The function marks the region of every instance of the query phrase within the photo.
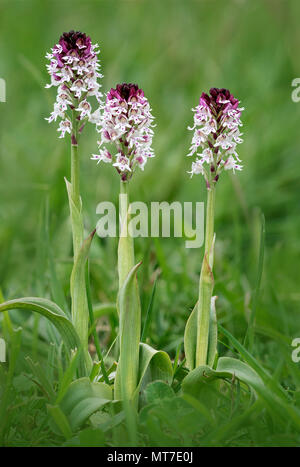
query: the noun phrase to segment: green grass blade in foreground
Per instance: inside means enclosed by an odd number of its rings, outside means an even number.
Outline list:
[[[49,413],[52,417],[56,425],[59,429],[65,438],[65,439],[69,439],[72,437],[73,433],[69,422],[68,419],[59,406],[56,405],[56,406],[48,404],[47,409]]]
[[[68,389],[72,381],[77,369],[79,358],[81,349],[77,349],[79,350],[72,352],[71,358],[69,364],[67,368],[64,372],[59,384],[58,392],[56,396],[55,403],[58,404],[60,403]]]
[[[248,344],[248,348],[251,353],[254,345],[255,323],[255,319],[257,306],[259,295],[262,276],[263,271],[264,255],[265,233],[265,218],[263,214],[261,214],[261,226],[260,239],[259,252],[258,269],[256,279],[255,289],[252,304],[250,316],[248,326],[247,332],[245,338],[244,345]]]
[[[102,354],[99,338],[96,330],[94,317],[93,310],[91,295],[89,275],[89,265],[87,261],[85,275],[86,291],[87,301],[89,314],[90,324],[92,328],[92,332],[94,339],[94,343],[96,348],[98,359],[99,359],[102,372],[106,384],[110,384],[106,370],[103,357]]]
[[[32,361],[30,357],[26,357],[26,360],[29,367],[33,375],[36,379],[34,381],[40,388],[44,393],[49,400],[50,402],[54,402],[56,396],[55,392],[53,388],[52,381],[50,381],[44,369],[39,362],[35,363]]]
[[[199,395],[199,391],[202,384],[207,384],[217,378],[230,379],[236,378],[247,385],[254,390],[257,395],[263,400],[271,415],[276,414],[283,424],[291,421],[296,428],[300,430],[300,410],[290,404],[290,403],[274,394],[270,388],[266,386],[261,377],[248,365],[236,359],[227,357],[223,357],[218,360],[217,370],[213,370],[207,366],[201,366],[190,372],[184,380],[182,387],[183,391],[191,394],[195,396]]]
[[[220,325],[218,325],[219,330],[225,335],[234,347],[240,354],[246,363],[247,362],[250,367],[253,368],[262,379],[267,386],[279,397],[287,401],[289,398],[287,394],[278,382],[273,379],[272,377],[262,366],[248,351],[243,345],[239,343],[235,337],[228,331]]]
[[[60,334],[68,351],[74,350],[80,347],[80,341],[77,333],[73,325],[66,316],[64,312],[53,302],[47,299],[32,297],[25,297],[22,298],[11,300],[0,304],[0,312],[3,312],[7,310],[20,309],[24,309],[36,312],[45,317],[52,322]],[[79,375],[83,376],[86,375],[86,369],[82,358],[81,357],[78,367]]]
[[[144,324],[141,338],[141,342],[145,342],[146,339],[148,334],[150,324],[154,301],[156,289],[157,279],[156,279],[154,283],[151,295],[149,304],[147,309],[146,316]]]
[[[9,352],[9,362],[8,371],[5,378],[5,386],[3,391],[1,391],[0,406],[0,445],[4,444],[3,443],[3,439],[5,435],[6,431],[6,425],[9,419],[9,413],[8,406],[10,402],[11,394],[11,389],[17,361],[19,354],[21,346],[21,340],[22,328],[14,329],[10,320],[8,313],[4,313],[4,325],[8,332],[10,341]],[[2,293],[0,288],[0,303],[3,298]]]

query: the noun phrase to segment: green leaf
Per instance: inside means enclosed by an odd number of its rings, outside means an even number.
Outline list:
[[[73,431],[77,431],[91,415],[112,400],[112,389],[107,385],[103,383],[93,383],[87,378],[81,378],[71,383],[59,405],[61,409],[67,418]]]
[[[84,356],[89,372],[92,366],[90,357],[88,353],[88,332],[89,316],[85,281],[86,269],[86,263],[92,240],[96,231],[95,229],[83,243],[76,260],[72,272],[70,285],[72,301],[72,320],[81,342]]]
[[[66,370],[63,375],[62,379],[59,385],[59,389],[56,398],[56,404],[59,404],[60,402],[63,398],[69,387],[76,372],[77,367],[81,350],[81,348],[77,349],[79,350],[73,352],[68,366]]]
[[[197,340],[197,302],[190,315],[186,324],[184,336],[184,345],[186,360],[186,365],[190,370],[194,369],[196,364],[195,360]],[[216,297],[212,297],[211,302],[210,317],[209,332],[208,351],[208,355],[207,359],[208,365],[212,367],[214,363],[217,353],[217,322],[215,304]]]
[[[171,384],[173,377],[173,370],[172,363],[169,356],[166,352],[156,350],[150,346],[144,343],[140,343],[139,363],[138,385],[135,393],[135,397],[138,397],[138,394],[141,388],[146,386],[147,384],[156,380],[161,380],[168,384]]]
[[[164,399],[169,399],[175,397],[175,394],[173,390],[169,385],[162,381],[155,381],[153,382],[148,384],[145,390],[145,395],[147,403],[150,404],[154,402],[161,401]]]
[[[138,384],[139,360],[139,349],[141,322],[141,311],[136,276],[136,272],[141,263],[137,263],[130,271],[119,293],[118,306],[119,304],[120,330],[119,334],[120,342],[120,355],[117,369],[114,390],[115,388],[115,398],[120,400],[123,399],[132,399]]]
[[[53,418],[57,426],[66,439],[68,439],[72,437],[72,430],[70,426],[69,422],[67,418],[58,405],[52,405],[48,404],[47,407],[48,411]]]
[[[185,329],[184,338],[184,346],[186,361],[186,365],[188,369],[193,370],[195,367],[195,357],[197,341],[197,307],[198,301],[194,307],[187,321]]]
[[[46,299],[34,297],[25,297],[4,302],[5,303],[0,304],[0,312],[3,312],[7,310],[18,309],[24,309],[36,312],[42,315],[52,322],[60,334],[63,340],[68,352],[80,347],[80,341],[77,333],[73,325],[66,316],[64,312],[53,302]],[[81,376],[86,375],[86,368],[83,360],[81,357],[78,367],[79,375]]]
[[[217,320],[215,302],[217,298],[215,295],[211,300],[210,319],[209,330],[208,351],[208,355],[207,360],[208,366],[213,367],[215,361],[217,356],[217,343],[218,339],[217,328]]]
[[[72,227],[74,243],[74,257],[76,258],[81,248],[83,239],[84,231],[82,217],[82,205],[80,199],[80,204],[79,209],[77,206],[72,197],[72,186],[70,182],[65,178],[65,180],[68,196]]]

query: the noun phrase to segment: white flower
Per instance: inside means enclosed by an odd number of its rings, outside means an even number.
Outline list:
[[[60,138],[64,138],[65,134],[66,133],[67,133],[71,134],[72,126],[72,124],[70,120],[67,119],[65,120],[60,121],[59,128],[56,130],[62,133],[61,134],[59,137]]]
[[[192,169],[189,173],[191,174],[191,178],[194,174],[200,174],[205,175],[205,169],[204,171],[203,165],[204,161],[200,159],[198,159],[194,162],[192,162]]]
[[[91,110],[92,108],[90,104],[87,100],[82,100],[79,105],[76,109],[80,114],[81,120],[85,117],[91,118]]]
[[[121,154],[118,154],[116,161],[116,162],[112,165],[116,167],[121,171],[119,172],[123,172],[127,171],[131,172],[131,169],[129,163],[130,163],[129,159],[125,156]]]
[[[93,154],[91,160],[97,160],[97,164],[98,163],[102,161],[106,163],[111,163],[112,161],[112,156],[109,151],[105,149],[106,150],[100,150],[99,154]]]
[[[243,166],[237,164],[235,159],[231,154],[226,161],[224,163],[224,169],[227,170],[233,170],[234,173],[236,169],[237,170],[241,171]]]

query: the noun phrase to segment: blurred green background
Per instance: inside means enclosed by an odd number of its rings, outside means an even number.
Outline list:
[[[243,341],[257,277],[261,211],[266,217],[266,227],[264,270],[257,311],[256,353],[272,371],[280,367],[287,386],[295,384],[291,376],[298,367],[290,359],[292,337],[300,336],[299,242],[300,105],[291,100],[291,81],[300,75],[300,64],[298,54],[300,4],[298,0],[169,0],[27,1],[0,0],[0,75],[7,83],[7,102],[0,105],[0,282],[5,298],[40,294],[51,297],[45,235],[49,237],[59,279],[67,296],[71,254],[71,239],[64,176],[69,176],[70,158],[68,140],[59,140],[55,124],[50,125],[43,119],[51,113],[56,91],[43,89],[49,79],[45,66],[45,55],[65,30],[78,29],[88,33],[100,45],[104,92],[122,81],[136,82],[142,87],[152,106],[156,121],[154,145],[157,157],[149,162],[144,173],[137,173],[131,185],[132,200],[157,201],[205,201],[204,183],[200,176],[189,179],[190,161],[187,155],[192,135],[186,128],[193,122],[191,108],[197,105],[200,93],[212,87],[226,87],[243,102],[244,142],[238,150],[245,169],[234,177],[225,172],[218,183],[216,225],[215,292],[218,296],[217,311],[220,322]],[[151,343],[173,352],[183,336],[184,324],[197,297],[198,280],[203,250],[186,250],[183,239],[172,239],[138,239],[136,243],[137,258],[145,260],[140,278],[144,314],[147,307],[154,278],[160,273],[150,335]],[[102,200],[117,201],[119,179],[111,168],[91,161],[90,156],[96,149],[97,134],[91,125],[84,133],[81,144],[82,192],[87,232],[93,229],[97,221],[96,206]],[[92,289],[94,302],[110,302],[115,300],[117,286],[116,241],[96,238],[92,253]],[[49,233],[44,231],[44,207],[47,200],[49,209]]]

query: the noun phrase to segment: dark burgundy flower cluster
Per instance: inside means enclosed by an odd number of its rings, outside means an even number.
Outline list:
[[[222,88],[210,88],[209,95],[203,92],[200,98],[200,104],[204,103],[210,107],[211,111],[218,115],[220,111],[225,110],[228,105],[233,109],[237,109],[239,104],[239,100],[232,95],[228,89]]]
[[[121,101],[123,100],[127,102],[132,100],[132,99],[137,101],[139,98],[144,97],[144,93],[142,89],[141,90],[137,84],[127,83],[121,83],[123,84],[118,84],[115,89],[111,88],[110,92],[108,93],[107,98],[110,100],[115,98]]]
[[[63,33],[59,40],[59,44],[61,47],[61,51],[54,55],[58,61],[58,67],[62,68],[65,64],[64,61],[64,57],[68,56],[75,57],[85,60],[92,56],[91,49],[92,45],[90,37],[83,33],[78,31],[74,32],[73,30],[67,33]]]

